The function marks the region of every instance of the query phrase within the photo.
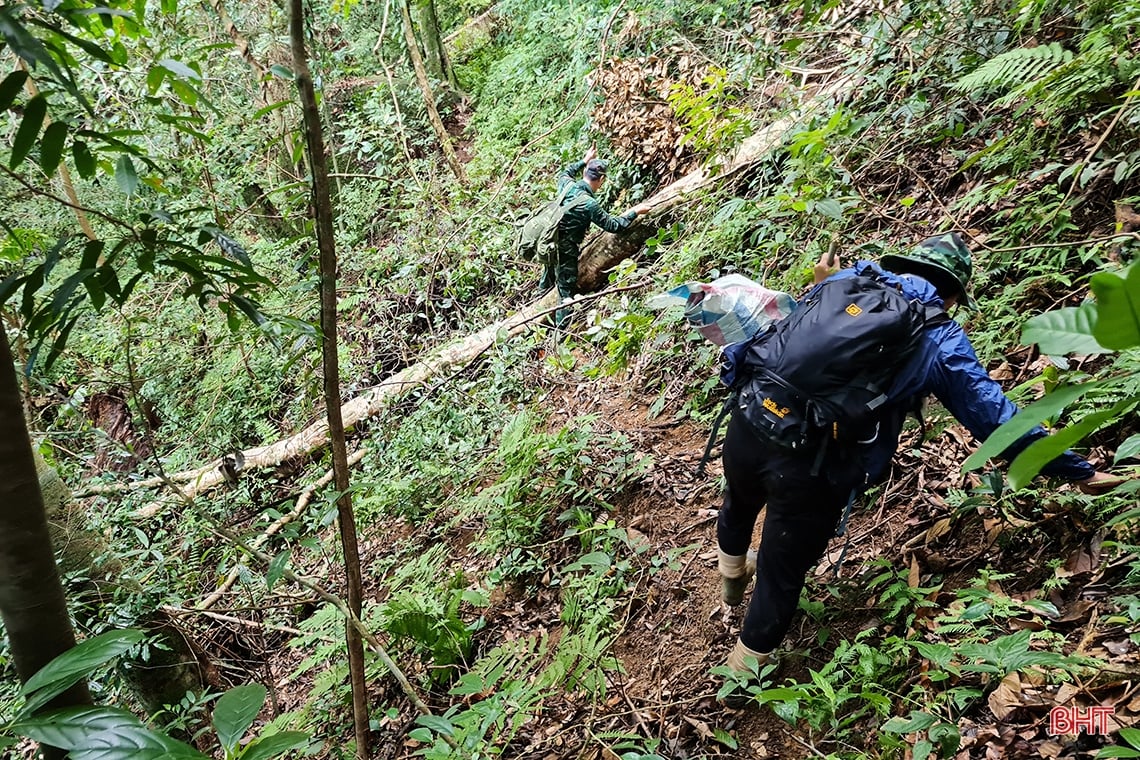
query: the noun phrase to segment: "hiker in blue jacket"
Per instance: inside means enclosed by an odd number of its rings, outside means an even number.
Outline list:
[[[556,285],[561,299],[569,298],[577,294],[578,262],[580,247],[592,223],[610,233],[624,233],[638,216],[647,213],[651,207],[644,203],[635,206],[620,216],[607,214],[594,197],[604,184],[608,169],[607,161],[596,158],[596,148],[592,145],[581,160],[567,166],[559,176],[557,184],[557,194],[561,196],[567,185],[571,185],[562,197],[562,205],[573,204],[559,220],[557,243],[554,257],[544,262],[545,268],[538,288],[543,293]],[[568,317],[568,309],[559,309],[554,320],[558,326],[564,325]],[[573,202],[583,194],[589,196],[583,201]]]
[[[732,670],[749,672],[748,662],[766,663],[787,632],[808,570],[819,561],[850,498],[885,477],[899,439],[906,413],[931,393],[979,440],[983,440],[1018,411],[981,364],[961,326],[952,319],[943,319],[925,327],[917,350],[898,372],[888,396],[896,400],[882,407],[877,437],[853,451],[829,451],[821,466],[813,466],[817,452],[794,452],[775,447],[758,437],[740,413],[734,411],[724,441],[723,460],[727,487],[717,527],[719,569],[723,582],[723,600],[732,606],[740,603],[754,571],[756,582],[739,637],[727,661]],[[970,252],[955,232],[928,239],[905,254],[883,255],[879,265],[865,260],[838,272],[823,257],[814,269],[817,286],[824,280],[878,272],[910,299],[947,310],[958,304],[972,306],[967,290],[972,271]],[[1083,493],[1102,493],[1123,482],[1119,478],[1097,470],[1081,456],[1068,450],[1045,466],[1041,473],[1077,483]],[[1002,457],[1010,460],[1033,441],[1048,434],[1039,426],[1009,447]],[[767,506],[759,550],[749,552],[755,522],[763,506]]]

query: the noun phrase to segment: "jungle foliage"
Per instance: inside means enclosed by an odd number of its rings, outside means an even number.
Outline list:
[[[1034,746],[1045,739],[1040,705],[998,715],[1014,683],[1049,693],[1116,695],[1105,639],[1125,653],[1140,644],[1140,545],[1134,483],[1096,500],[1033,478],[1057,451],[1076,446],[1106,466],[1136,472],[1140,394],[1140,61],[1140,1],[979,0],[878,5],[805,0],[773,5],[730,0],[544,3],[539,0],[435,0],[456,81],[437,81],[437,107],[464,163],[466,186],[448,171],[408,63],[396,5],[347,2],[312,5],[309,34],[335,186],[344,395],[373,387],[451,337],[474,332],[535,297],[536,265],[512,259],[514,223],[552,194],[554,173],[596,142],[603,156],[620,151],[596,125],[619,123],[593,82],[598,70],[641,71],[676,85],[629,101],[675,122],[684,144],[622,153],[600,198],[611,209],[651,195],[678,158],[709,170],[767,124],[801,109],[818,87],[848,77],[857,84],[805,120],[762,160],[664,215],[645,250],[610,273],[613,285],[650,284],[580,305],[568,332],[544,327],[494,346],[467,370],[417,389],[352,434],[364,452],[352,485],[366,563],[364,624],[388,643],[432,713],[416,710],[378,658],[369,661],[374,735],[401,757],[742,757],[760,730],[715,706],[723,641],[684,641],[710,655],[674,695],[631,696],[630,655],[685,629],[680,619],[707,619],[690,587],[706,561],[699,531],[648,539],[632,522],[646,506],[709,507],[715,485],[689,483],[674,453],[643,447],[645,428],[706,431],[721,404],[715,347],[694,337],[677,314],[649,311],[643,296],[734,270],[795,293],[833,242],[846,260],[904,247],[945,228],[965,231],[975,254],[977,313],[959,312],[978,354],[1026,410],[976,451],[934,441],[952,422],[935,406],[926,440],[911,430],[906,460],[916,471],[947,459],[913,503],[884,487],[867,502],[914,516],[914,543],[811,581],[800,604],[813,632],[791,643],[796,678],[764,670],[753,700],[797,736],[779,749],[833,757],[939,757],[1013,750],[1017,716],[1036,718]],[[280,8],[274,4],[63,2],[0,7],[0,111],[3,115],[0,314],[13,341],[35,446],[76,491],[177,471],[288,436],[321,416],[316,267],[299,116]],[[32,739],[80,749],[100,740],[178,757],[352,756],[342,617],[287,576],[335,577],[335,492],[326,485],[297,500],[331,465],[319,454],[236,479],[224,490],[142,522],[133,513],[154,496],[144,490],[82,496],[86,524],[105,541],[64,578],[81,644],[21,688],[4,655],[3,742],[23,753]],[[138,632],[156,610],[166,611],[208,662],[204,688],[147,715],[122,676],[128,662],[146,664],[162,644]],[[1113,736],[1062,749],[1122,758],[1140,745],[1125,701]],[[1062,432],[1025,451],[1004,474],[986,461],[1037,422]],[[100,707],[44,714],[44,701],[86,677]],[[981,553],[937,566],[953,539],[984,536]],[[222,534],[266,538],[264,564]],[[220,609],[194,609],[236,567]],[[856,631],[850,621],[867,610],[878,623]],[[637,406],[636,425],[613,413]]]

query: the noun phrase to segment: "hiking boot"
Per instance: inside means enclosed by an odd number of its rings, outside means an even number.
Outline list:
[[[741,603],[750,581],[755,576],[757,553],[751,549],[744,555],[728,555],[718,549],[718,568],[722,578],[722,599],[726,605],[735,606]]]
[[[758,652],[749,648],[738,638],[734,647],[727,659],[726,666],[743,678],[742,682],[720,700],[726,707],[733,709],[743,709],[752,701],[753,697],[750,687],[760,687],[759,673],[767,664],[775,662],[774,651],[766,652]]]

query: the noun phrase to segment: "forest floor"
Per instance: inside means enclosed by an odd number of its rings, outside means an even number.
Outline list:
[[[957,722],[963,741],[957,757],[1088,757],[1100,739],[1066,744],[1047,733],[1049,707],[1060,702],[1115,705],[1119,725],[1132,725],[1140,710],[1131,679],[1137,657],[1121,627],[1098,625],[1096,590],[1124,569],[1100,558],[1101,534],[1075,511],[1047,501],[1035,506],[1032,518],[982,507],[952,509],[945,497],[949,490],[969,487],[960,472],[969,435],[953,423],[920,444],[917,426],[906,431],[890,478],[868,503],[856,506],[850,518],[848,551],[838,580],[831,576],[844,539],[834,539],[808,585],[808,596],[823,611],[812,616],[798,612],[772,685],[807,682],[833,655],[835,644],[872,628],[876,639],[891,633],[917,639],[935,630],[934,618],[956,600],[955,591],[977,583],[979,569],[1012,574],[987,586],[991,592],[1013,600],[1046,599],[1060,612],[1044,624],[1067,639],[1065,649],[1112,661],[1115,676],[1058,688],[1015,673],[964,709]],[[639,453],[653,457],[653,469],[597,522],[612,520],[646,556],[673,556],[672,565],[641,573],[620,600],[625,612],[610,652],[620,663],[607,680],[604,702],[570,690],[549,697],[505,749],[509,757],[617,759],[602,736],[626,734],[657,741],[657,752],[666,757],[807,758],[831,751],[860,751],[850,724],[838,739],[833,732],[787,723],[766,706],[730,711],[714,699],[720,684],[709,670],[723,663],[737,635],[745,607],[723,606],[716,564],[715,514],[720,504],[720,462],[715,455],[703,477],[696,472],[709,429],[703,424],[648,419],[652,398],[637,398],[619,380],[552,383],[547,399],[554,429],[588,413],[629,439]],[[537,587],[497,590],[475,644],[480,652],[507,641],[548,633],[555,640],[561,629],[562,593],[544,578]],[[470,579],[484,576],[497,560],[468,553],[470,530],[393,522],[361,528],[365,566],[397,541],[447,541],[452,560]],[[881,619],[885,604],[868,581],[886,570],[901,578],[922,603],[911,621]],[[378,734],[379,757],[407,757],[420,745],[406,737],[415,714],[384,721]],[[303,704],[312,685],[304,679],[288,684],[278,696],[283,710]],[[273,673],[288,674],[300,655],[283,647],[270,665]],[[385,678],[374,695],[379,702],[400,698],[395,683]],[[441,712],[456,700],[443,688],[426,699]],[[1040,617],[1012,617],[1011,628],[1043,629]],[[871,714],[858,719],[866,722],[864,737],[875,737],[884,718]],[[1055,573],[1068,579],[1047,595],[1041,587]],[[925,677],[917,671],[906,687]]]

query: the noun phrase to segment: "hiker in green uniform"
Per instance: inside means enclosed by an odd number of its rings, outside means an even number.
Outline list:
[[[558,179],[557,189],[563,205],[573,204],[566,211],[558,224],[557,245],[555,255],[544,262],[545,268],[539,287],[542,292],[556,285],[561,299],[568,299],[577,293],[578,261],[580,247],[591,223],[611,233],[623,233],[639,214],[645,214],[651,207],[643,202],[618,217],[602,210],[595,196],[604,183],[608,167],[607,162],[596,158],[596,148],[592,145],[581,160],[566,167]],[[568,309],[559,309],[556,315],[556,324],[561,327],[569,317]]]

